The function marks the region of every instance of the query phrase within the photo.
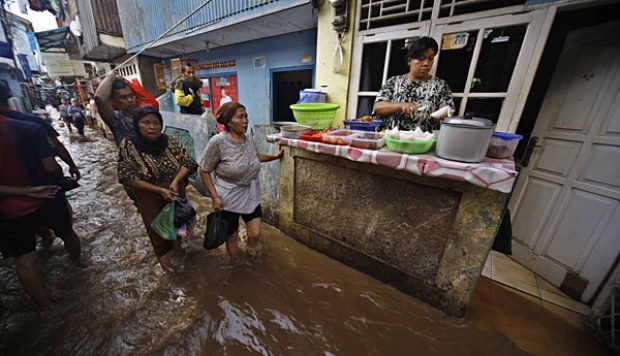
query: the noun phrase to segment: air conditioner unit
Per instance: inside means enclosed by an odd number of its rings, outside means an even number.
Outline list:
[[[12,97],[8,99],[9,107],[10,109],[22,112],[25,112],[25,107],[23,101],[21,97]]]

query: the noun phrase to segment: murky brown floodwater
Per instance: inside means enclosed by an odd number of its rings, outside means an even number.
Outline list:
[[[50,313],[40,313],[21,288],[9,260],[0,261],[0,335],[0,354],[7,355],[239,355],[250,354],[273,355],[461,355],[516,354],[522,353],[506,336],[473,320],[454,320],[394,288],[309,249],[271,227],[264,225],[261,256],[256,259],[232,262],[222,247],[215,251],[202,250],[202,236],[191,237],[185,242],[186,254],[173,259],[177,274],[170,276],[161,273],[138,213],[116,180],[116,146],[87,128],[85,138],[60,130],[63,140],[82,170],[82,187],[69,193],[69,199],[74,209],[75,229],[82,240],[83,254],[92,265],[81,270],[71,265],[59,239],[50,246],[39,245],[40,265],[57,308]],[[210,201],[190,189],[189,194],[199,213],[198,234],[203,232]]]

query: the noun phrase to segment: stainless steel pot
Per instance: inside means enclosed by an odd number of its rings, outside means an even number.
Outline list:
[[[311,132],[311,128],[310,126],[302,125],[287,125],[280,127],[281,132],[281,136],[287,138],[300,139],[301,135],[306,134]]]
[[[466,113],[465,117],[453,117],[447,118],[441,122],[441,126],[436,147],[435,155],[446,159],[467,162],[481,162],[484,158],[492,135],[494,130],[494,125],[491,120],[480,118],[474,118]]]

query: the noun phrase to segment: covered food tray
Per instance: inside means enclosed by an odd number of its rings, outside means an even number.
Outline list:
[[[358,147],[362,148],[371,149],[377,149],[382,148],[385,144],[385,140],[382,133],[370,132],[359,132],[347,137],[350,146]]]
[[[315,130],[305,134],[303,134],[299,137],[303,140],[310,141],[322,142],[322,136],[325,132],[325,130]]]
[[[329,132],[322,135],[322,140],[324,143],[328,143],[342,145],[349,145],[347,137],[356,133],[360,131],[349,130],[347,129],[340,129],[333,131]]]
[[[488,148],[486,154],[487,157],[497,158],[502,159],[509,158],[513,156],[519,142],[523,137],[523,136],[519,134],[515,134],[500,132],[494,132],[491,137]]]

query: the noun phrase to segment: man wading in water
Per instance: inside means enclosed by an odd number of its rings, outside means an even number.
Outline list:
[[[112,132],[117,146],[119,146],[122,140],[131,138],[134,134],[133,119],[133,112],[137,105],[136,96],[131,88],[120,75],[115,72],[109,72],[98,88],[95,94],[95,100],[99,115]],[[126,185],[123,185],[125,191],[135,204],[135,195],[132,188]],[[115,111],[111,105],[110,100],[119,110]]]

